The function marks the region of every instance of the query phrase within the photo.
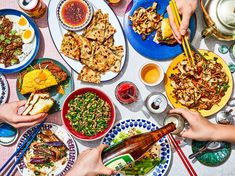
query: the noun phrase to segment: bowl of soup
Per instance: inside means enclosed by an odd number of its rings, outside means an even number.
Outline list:
[[[142,66],[139,73],[140,80],[146,85],[149,86],[156,86],[158,85],[163,81],[164,77],[164,72],[162,68],[159,64],[152,62],[151,63],[147,63]]]

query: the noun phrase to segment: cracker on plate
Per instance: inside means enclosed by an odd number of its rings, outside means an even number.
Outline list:
[[[101,77],[101,73],[93,70],[86,66],[84,66],[81,71],[78,75],[78,80],[85,81],[85,82],[89,82],[99,84],[100,82]]]
[[[96,40],[100,43],[104,43],[103,42],[105,38],[106,24],[107,22],[108,24],[108,14],[103,14],[101,10],[98,10],[94,15],[91,23],[88,27],[83,33],[85,37],[92,40]]]
[[[65,34],[62,41],[61,46],[61,52],[66,56],[76,60],[80,60],[80,44],[79,39],[75,38],[74,37],[71,32],[69,32]]]

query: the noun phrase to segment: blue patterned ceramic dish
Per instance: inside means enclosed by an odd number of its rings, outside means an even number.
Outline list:
[[[6,79],[4,75],[0,73],[0,105],[5,103],[7,101],[9,90],[8,84]]]
[[[50,176],[54,176],[54,175],[58,176],[62,176],[66,174],[73,166],[74,162],[76,161],[78,153],[78,150],[75,142],[71,135],[63,128],[55,124],[49,123],[45,123],[42,128],[43,129],[49,129],[65,144],[68,149],[66,157],[66,163],[65,163],[61,166],[54,169],[56,170],[54,170],[47,175]],[[26,165],[23,158],[20,162],[18,165],[18,169],[21,175],[24,176],[32,175],[33,171],[26,167]],[[32,132],[36,127],[31,127],[33,128],[30,128],[22,134],[16,146],[16,150],[25,140]],[[16,160],[18,156],[17,154],[16,158]]]
[[[24,69],[25,68],[33,61],[37,54],[39,50],[40,42],[40,37],[39,30],[37,26],[33,20],[28,16],[22,12],[17,10],[11,9],[4,9],[0,10],[0,16],[2,15],[19,16],[17,17],[23,16],[27,19],[31,27],[34,29],[35,33],[35,38],[32,43],[33,43],[33,49],[29,55],[22,61],[18,64],[6,68],[1,66],[0,67],[0,73],[8,74],[13,73],[19,72],[19,71]]]
[[[110,145],[114,138],[121,132],[126,131],[132,128],[136,128],[140,129],[144,131],[152,131],[158,129],[158,126],[152,122],[149,121],[144,119],[127,119],[119,122],[109,131],[104,138],[103,137],[102,143]],[[166,161],[157,166],[151,171],[146,175],[150,176],[162,176],[166,174],[168,169],[170,165],[171,159],[172,154],[170,144],[167,138],[168,137],[162,137],[158,142],[158,143],[161,147],[160,155],[161,159]],[[120,176],[120,174],[117,174],[117,176]]]
[[[56,14],[59,21],[64,28],[68,30],[76,31],[84,29],[90,22],[93,16],[94,11],[92,6],[88,1],[84,0],[83,0],[80,2],[87,6],[88,10],[88,13],[87,18],[84,23],[78,26],[74,27],[69,25],[64,22],[61,15],[62,7],[66,2],[69,2],[66,0],[61,0],[58,5],[57,7]]]
[[[147,37],[143,42],[142,37],[142,36],[134,32],[132,28],[132,23],[129,19],[128,17],[129,15],[133,15],[135,11],[136,10],[141,7],[147,8],[151,6],[152,6],[153,2],[157,2],[158,4],[157,9],[157,13],[162,14],[163,14],[167,7],[169,3],[169,0],[133,0],[133,5],[130,4],[128,9],[131,9],[125,14],[124,21],[124,30],[127,37],[130,43],[137,52],[146,57],[155,60],[168,60],[173,58],[182,53],[183,51],[182,47],[178,44],[170,45],[162,44],[158,44],[153,41],[156,32],[155,31]],[[191,32],[190,38],[191,42],[195,34],[196,28],[196,15],[194,14],[191,19],[190,21],[189,28]],[[164,17],[168,17],[168,13],[165,13]]]

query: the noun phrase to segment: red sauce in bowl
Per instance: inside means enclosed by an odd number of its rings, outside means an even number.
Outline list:
[[[86,21],[89,13],[89,10],[87,4],[81,0],[67,0],[63,5],[61,11],[61,17],[64,23],[70,26],[75,27],[83,25]]]
[[[122,82],[116,87],[116,91],[115,92],[117,100],[121,103],[125,104],[129,104],[137,101],[138,97],[138,90],[136,86],[131,82],[125,81],[127,82]]]

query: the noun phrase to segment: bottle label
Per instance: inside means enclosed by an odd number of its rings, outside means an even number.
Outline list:
[[[114,170],[118,171],[122,169],[126,166],[132,163],[133,161],[134,163],[134,161],[133,157],[129,154],[125,154],[118,156],[109,161],[103,164],[107,167],[113,170]]]

